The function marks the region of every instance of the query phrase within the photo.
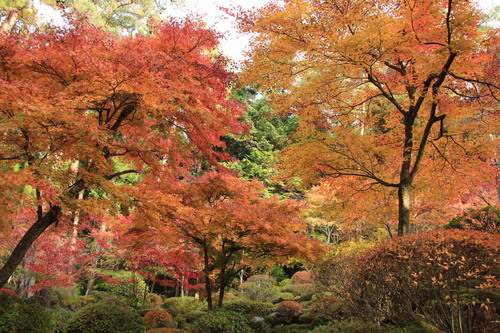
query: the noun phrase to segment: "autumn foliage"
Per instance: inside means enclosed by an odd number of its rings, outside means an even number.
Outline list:
[[[448,230],[450,231],[433,231],[383,242],[365,253],[358,260],[351,287],[352,296],[359,313],[379,321],[388,320],[404,324],[411,320],[417,320],[421,316],[441,329],[450,332],[456,332],[460,326],[471,332],[487,332],[498,318],[493,304],[490,299],[489,292],[500,286],[498,271],[500,244],[499,238],[494,235],[473,231]]]
[[[150,35],[119,38],[83,22],[75,21],[68,27],[51,29],[29,35],[5,34],[0,35],[0,140],[0,158],[2,162],[0,224],[2,229],[16,228],[17,224],[13,217],[21,211],[30,210],[34,216],[24,237],[0,272],[0,286],[5,282],[36,238],[58,220],[73,221],[81,214],[117,214],[122,208],[129,209],[146,194],[133,187],[127,176],[141,174],[134,182],[150,177],[157,182],[163,173],[179,174],[203,161],[214,164],[227,157],[222,151],[224,144],[219,138],[231,131],[238,133],[241,129],[238,119],[242,111],[237,102],[226,98],[228,87],[234,76],[224,69],[225,59],[208,54],[217,46],[217,36],[194,21],[172,22],[152,26]]]
[[[362,194],[371,191],[383,205],[369,205],[382,220],[388,211],[383,203],[389,194],[394,208],[385,219],[398,220],[398,235],[411,234],[415,206],[432,205],[435,200],[458,198],[464,192],[476,190],[488,182],[493,185],[498,170],[492,163],[498,142],[498,113],[499,87],[495,80],[498,70],[498,33],[480,25],[480,13],[471,1],[426,0],[408,1],[386,0],[346,0],[334,1],[312,0],[287,0],[271,3],[260,10],[236,12],[242,31],[255,34],[243,78],[246,83],[257,83],[274,96],[273,109],[299,116],[299,124],[293,145],[284,149],[282,165],[290,178],[300,176],[305,187],[328,178],[337,183],[339,178],[356,178],[348,185]]]

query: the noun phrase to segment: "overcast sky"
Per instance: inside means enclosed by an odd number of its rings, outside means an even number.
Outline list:
[[[184,4],[183,9],[176,10],[173,14],[178,17],[190,12],[198,13],[207,23],[209,27],[219,31],[223,34],[224,38],[221,42],[220,49],[224,54],[235,61],[239,61],[243,59],[242,51],[247,45],[249,40],[249,36],[242,36],[237,34],[232,24],[232,19],[226,14],[218,9],[221,7],[233,7],[240,6],[244,8],[261,7],[270,1],[268,0],[184,0]],[[485,11],[489,11],[499,0],[476,0]]]

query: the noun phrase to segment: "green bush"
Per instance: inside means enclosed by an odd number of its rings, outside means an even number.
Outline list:
[[[242,314],[224,309],[218,309],[207,314],[197,320],[191,324],[191,330],[195,333],[251,333],[252,330],[247,319]]]
[[[240,285],[239,290],[243,292],[246,297],[250,300],[260,302],[266,302],[273,303],[278,299],[279,289],[275,286],[276,282],[275,278],[270,276],[260,275],[250,277],[244,284]]]
[[[0,291],[0,333],[10,333],[14,331],[15,327],[14,323],[16,316],[16,312],[15,310],[17,303],[21,301],[16,297],[4,291]]]
[[[277,298],[276,300],[277,302],[288,301],[295,300],[295,296],[292,293],[288,292],[280,292],[277,294]]]
[[[49,310],[51,314],[51,328],[53,333],[65,333],[67,329],[68,324],[70,321],[74,313],[73,312],[58,305],[53,308]]]
[[[14,332],[19,333],[51,333],[51,316],[50,314],[39,301],[40,300],[35,297],[23,301],[16,297],[0,291],[0,333],[10,333]]]
[[[93,297],[84,296],[78,295],[70,295],[60,301],[61,305],[66,308],[76,311],[80,310],[80,309],[89,304],[97,301],[97,299]]]
[[[67,333],[142,333],[145,329],[141,322],[141,318],[135,313],[129,309],[115,304],[111,304],[104,302],[98,302],[100,303],[89,304],[76,313],[72,318],[68,325]]]
[[[262,318],[252,318],[249,323],[251,328],[254,331],[252,332],[266,333],[271,332],[271,326]]]
[[[201,302],[197,299],[193,297],[189,297],[175,297],[167,298],[164,303],[163,307],[166,311],[172,315],[174,319],[178,322],[179,326],[183,327],[186,323],[190,323],[204,315],[206,312],[207,305],[205,302]]]
[[[314,284],[306,283],[308,284],[302,284],[292,285],[285,287],[280,290],[283,292],[287,292],[293,294],[295,298],[297,298],[301,301],[306,301],[311,300],[313,296],[317,291],[317,286]]]
[[[226,302],[223,308],[246,315],[248,317],[264,317],[275,311],[275,306],[271,303],[260,302],[245,300],[234,300],[236,301]]]

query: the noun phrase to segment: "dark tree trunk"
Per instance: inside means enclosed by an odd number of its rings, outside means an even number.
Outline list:
[[[5,285],[10,277],[21,262],[27,252],[39,236],[51,225],[56,222],[61,210],[59,206],[53,206],[43,217],[38,219],[28,230],[21,239],[3,266],[0,270],[0,288]]]
[[[208,251],[206,248],[204,251],[204,278],[206,295],[207,299],[208,309],[210,312],[213,308],[212,297],[212,282],[210,278],[210,271],[209,264],[210,266]]]

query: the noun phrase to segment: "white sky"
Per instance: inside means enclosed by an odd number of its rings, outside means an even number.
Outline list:
[[[187,13],[197,13],[207,22],[208,26],[222,33],[225,39],[221,40],[220,48],[224,55],[237,62],[243,60],[242,52],[248,44],[250,37],[237,34],[235,30],[232,26],[232,18],[217,8],[224,7],[228,8],[240,6],[244,8],[261,7],[270,1],[268,0],[184,0],[184,8],[180,8],[173,13],[166,13],[168,14],[181,17]],[[489,11],[494,5],[498,4],[498,0],[476,0],[485,12]]]
[[[232,18],[219,9],[221,7],[231,8],[240,6],[244,8],[261,7],[270,1],[268,0],[184,0],[184,5],[179,7],[173,7],[167,11],[166,15],[181,17],[192,13],[197,14],[207,22],[207,26],[220,32],[224,37],[221,41],[220,49],[229,58],[237,62],[243,60],[242,52],[248,46],[249,36],[238,35],[232,25]],[[53,21],[54,24],[60,24],[60,19],[55,18],[56,14],[49,6],[41,5],[39,0],[35,0],[35,7],[43,9],[41,15],[45,17],[47,21]],[[486,13],[500,0],[476,0]]]

